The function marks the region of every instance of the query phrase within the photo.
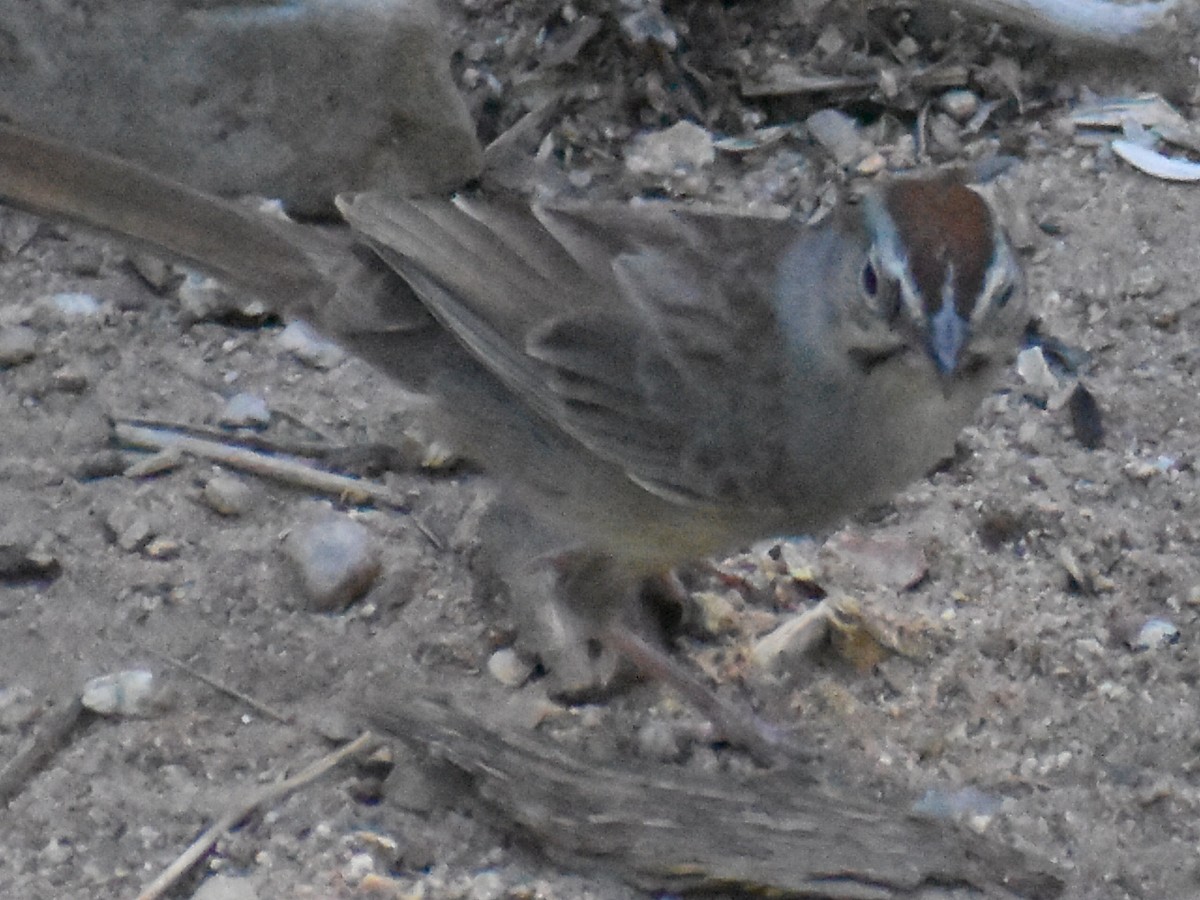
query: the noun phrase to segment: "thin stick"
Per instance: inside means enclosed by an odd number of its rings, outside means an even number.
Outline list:
[[[313,458],[323,458],[339,448],[331,442],[325,441],[282,440],[257,433],[231,432],[227,428],[197,424],[174,420],[127,416],[117,416],[112,420],[117,424],[169,432],[216,441],[230,446],[245,447],[261,451]]]
[[[350,743],[316,761],[296,775],[262,789],[250,798],[227,811],[183,852],[180,856],[137,896],[137,900],[157,900],[182,877],[231,829],[261,807],[280,800],[298,788],[312,782],[347,759],[361,752],[379,739],[368,730]]]
[[[276,710],[268,705],[198,670],[181,660],[144,645],[141,649],[220,692],[224,693],[248,706],[259,713],[282,724],[293,724],[293,718]]]
[[[748,98],[785,95],[804,95],[816,93],[842,93],[874,90],[879,86],[879,75],[811,75],[796,71],[774,75],[767,81],[743,81],[740,88],[742,95]],[[929,68],[905,73],[901,80],[920,90],[928,90],[960,86],[968,84],[970,73],[966,66],[950,65]]]
[[[220,442],[202,439],[166,430],[115,422],[113,428],[118,441],[127,446],[158,451],[174,448],[197,457],[288,484],[337,496],[346,501],[355,503],[372,502],[408,513],[412,523],[437,551],[444,551],[445,543],[421,518],[409,509],[408,500],[375,483],[318,469],[298,460],[279,457]]]
[[[116,423],[113,428],[117,438],[123,445],[155,450],[175,448],[192,455],[257,475],[328,494],[333,494],[353,502],[369,501],[405,511],[409,502],[382,485],[321,470],[298,460],[278,457],[223,443],[162,430]]]

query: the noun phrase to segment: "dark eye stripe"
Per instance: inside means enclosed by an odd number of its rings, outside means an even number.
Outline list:
[[[864,373],[869,373],[872,369],[905,352],[905,347],[902,343],[891,347],[875,349],[859,348],[851,348],[849,354],[852,361],[859,366]]]

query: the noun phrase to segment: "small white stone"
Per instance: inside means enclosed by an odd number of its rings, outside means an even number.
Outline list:
[[[1040,347],[1031,347],[1019,352],[1017,359],[1017,371],[1029,390],[1036,395],[1044,398],[1058,388],[1058,380],[1051,370]]]
[[[350,883],[355,884],[361,881],[368,875],[372,874],[375,869],[375,861],[370,853],[360,852],[353,855],[347,863],[344,870],[345,876]]]
[[[204,880],[192,896],[192,900],[258,900],[258,894],[249,878],[218,874]]]
[[[81,701],[84,707],[100,715],[127,716],[144,716],[154,711],[156,695],[153,674],[146,670],[128,670],[90,678],[84,685]]]
[[[228,475],[216,475],[206,483],[203,492],[204,501],[216,512],[225,516],[236,516],[244,514],[252,505],[253,494],[249,486],[239,479]]]
[[[287,325],[278,338],[280,346],[305,364],[318,369],[326,370],[334,368],[345,359],[345,351],[338,345],[321,337],[307,324],[301,321],[296,321]]]
[[[939,104],[946,113],[960,123],[964,123],[974,115],[979,107],[979,99],[972,91],[964,89],[954,89],[946,92],[939,99]]]
[[[814,140],[832,156],[838,165],[845,167],[854,165],[864,157],[869,149],[860,134],[857,121],[840,110],[830,108],[817,111],[809,116],[805,123],[805,127]]]
[[[265,399],[258,395],[242,392],[234,395],[227,400],[219,416],[218,421],[220,425],[232,428],[252,428],[259,429],[266,428],[270,422],[271,414]]]
[[[503,648],[493,653],[488,659],[487,668],[492,677],[502,684],[508,687],[518,687],[526,682],[532,673],[533,667],[510,648]]]
[[[81,292],[61,292],[50,296],[50,302],[53,306],[62,316],[72,318],[81,318],[95,315],[101,310],[101,302],[93,295]]]

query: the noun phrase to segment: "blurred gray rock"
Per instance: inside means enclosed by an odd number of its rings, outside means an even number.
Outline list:
[[[442,38],[446,26],[423,0],[292,0],[288,2],[205,0],[24,0],[0,5],[0,116],[32,129],[132,159],[212,192],[279,197],[296,213],[322,212],[337,192],[387,186],[408,193],[454,188],[477,173],[482,157],[466,107],[454,87]]]
[[[333,612],[342,610],[368,590],[382,569],[377,543],[368,528],[346,516],[327,512],[290,531],[283,545],[284,554],[292,564],[310,609],[317,612]]]

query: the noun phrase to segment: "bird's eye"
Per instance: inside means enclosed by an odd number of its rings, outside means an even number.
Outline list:
[[[872,260],[864,264],[861,274],[861,286],[864,296],[874,311],[887,322],[891,323],[899,316],[901,304],[900,286],[898,282],[888,277],[882,277]]]
[[[879,281],[877,273],[873,264],[869,260],[864,266],[862,273],[862,288],[867,297],[874,299],[877,295],[879,287]]]
[[[994,302],[996,307],[1002,309],[1010,302],[1015,293],[1015,285],[1009,284],[996,296]]]

